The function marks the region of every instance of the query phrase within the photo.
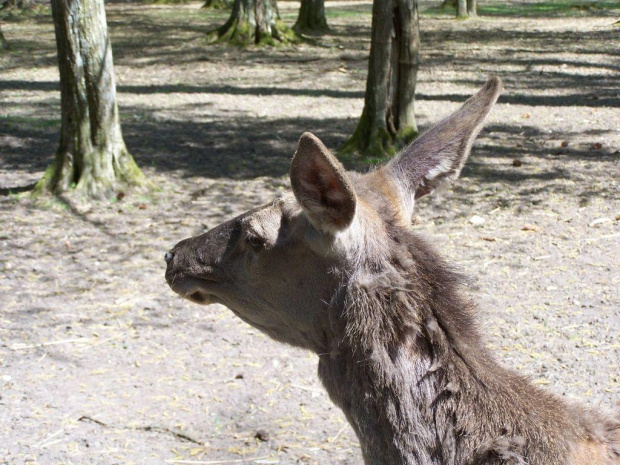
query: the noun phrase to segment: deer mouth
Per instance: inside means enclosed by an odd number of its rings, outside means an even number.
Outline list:
[[[213,287],[218,283],[212,279],[199,278],[187,276],[180,279],[172,280],[169,284],[172,290],[184,298],[198,304],[207,305],[214,303],[218,303],[219,301],[213,293]]]

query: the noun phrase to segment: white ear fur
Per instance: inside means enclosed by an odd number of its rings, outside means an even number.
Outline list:
[[[335,158],[318,138],[310,133],[304,133],[300,139],[297,150],[293,158],[290,173],[290,179],[295,197],[317,227],[325,231],[334,233],[348,228],[354,218],[357,200],[354,189],[341,163]]]

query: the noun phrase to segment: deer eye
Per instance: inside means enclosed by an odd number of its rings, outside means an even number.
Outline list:
[[[264,248],[265,244],[265,240],[263,238],[256,235],[248,232],[246,235],[246,240],[249,245],[253,248],[256,249],[260,249]]]

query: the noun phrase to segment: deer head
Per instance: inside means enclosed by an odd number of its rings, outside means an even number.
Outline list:
[[[348,173],[318,138],[308,133],[302,135],[291,165],[290,176],[292,191],[279,196],[271,203],[249,211],[201,235],[181,241],[166,256],[166,280],[173,290],[181,296],[199,304],[223,303],[242,319],[277,340],[319,352],[324,349],[331,332],[328,308],[330,302],[351,276],[376,273],[390,266],[391,227],[409,229],[415,201],[438,187],[457,178],[485,118],[499,95],[502,81],[493,78],[456,112],[420,136],[399,155],[383,166],[367,174]]]

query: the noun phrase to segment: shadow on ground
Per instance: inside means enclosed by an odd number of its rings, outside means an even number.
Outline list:
[[[422,44],[442,44],[423,49],[425,69],[463,68],[501,74],[509,90],[499,99],[502,104],[549,107],[619,107],[620,102],[615,74],[619,69],[617,52],[609,42],[609,30],[565,31],[500,29],[473,22],[467,28],[449,19],[441,19],[447,27],[422,27]],[[265,119],[237,114],[212,116],[207,122],[169,120],[152,116],[141,107],[121,107],[124,134],[128,146],[140,165],[189,177],[248,179],[258,176],[282,176],[286,174],[299,134],[312,130],[331,147],[339,147],[355,129],[356,119],[314,117]],[[220,22],[223,15],[165,9],[146,15],[134,5],[126,10],[116,4],[108,16],[117,64],[136,67],[160,64],[175,66],[203,61],[224,62],[231,67],[251,67],[253,63],[300,72],[315,70],[327,63],[363,72],[367,65],[368,39],[361,42],[356,39],[368,36],[368,24],[354,23],[334,27],[333,33],[321,39],[323,46],[332,46],[340,40],[349,40],[346,50],[324,55],[324,47],[307,46],[303,49],[255,50],[243,51],[220,46],[210,47],[201,41],[205,29]],[[8,116],[0,117],[0,142],[3,146],[0,168],[6,170],[18,169],[33,173],[43,171],[51,160],[58,141],[58,119],[49,117],[56,112],[58,83],[51,80],[4,79],[0,83],[3,92],[14,92],[15,98],[3,100],[9,106],[17,106],[22,95],[29,92],[47,92],[56,97],[30,104],[35,116],[26,119]],[[348,88],[296,88],[294,80],[272,85],[243,82],[239,84],[120,84],[117,92],[142,96],[184,94],[206,94],[244,96],[326,97],[340,100],[363,99],[359,75],[351,75],[356,84]],[[573,147],[558,154],[538,141],[554,136],[529,126],[496,125],[486,128],[487,142],[477,144],[478,155],[511,158],[525,156],[544,158],[551,154],[592,161],[610,156],[604,149],[594,154],[585,147]],[[493,166],[479,167],[474,162],[463,174],[519,184],[525,175],[498,170]],[[13,43],[18,51],[45,49],[38,57],[39,63],[49,64],[51,45],[34,36]],[[370,4],[336,7],[331,10],[336,24],[339,18],[368,15]],[[463,102],[470,94],[465,93],[417,94],[417,100],[431,102]],[[467,43],[481,48],[490,47],[497,51],[484,55],[469,52]],[[556,134],[559,139],[588,135],[587,131]],[[51,17],[40,17],[32,20],[50,29]],[[543,175],[551,178],[571,176],[570,172],[558,171]],[[457,78],[451,83],[473,87],[474,82]],[[562,89],[561,94],[541,94],[544,89]],[[556,55],[569,49],[572,56],[565,58]],[[516,73],[501,71],[516,68],[524,70]],[[591,73],[572,72],[577,67]],[[594,56],[606,58],[593,63]],[[519,142],[506,145],[506,139]]]

